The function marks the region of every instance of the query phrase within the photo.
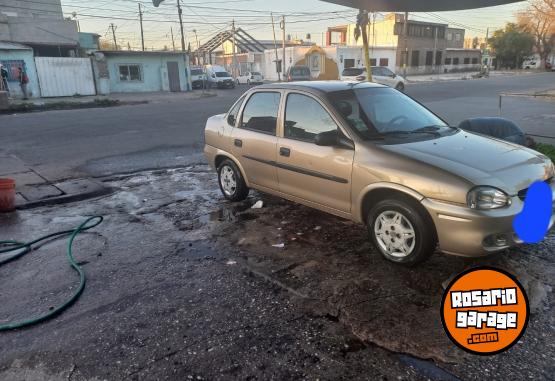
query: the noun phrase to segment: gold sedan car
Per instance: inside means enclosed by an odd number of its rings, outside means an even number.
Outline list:
[[[227,114],[214,116],[207,121],[205,132],[205,154],[210,164],[217,169],[221,191],[228,200],[237,201],[245,199],[252,188],[367,225],[371,240],[386,259],[403,265],[414,265],[428,258],[438,246],[445,253],[464,256],[480,256],[506,249],[521,242],[512,228],[513,218],[522,211],[525,192],[534,181],[551,181],[555,173],[553,165],[548,158],[530,149],[451,127],[419,103],[396,90],[375,84],[331,81],[265,85],[250,90],[238,100]]]

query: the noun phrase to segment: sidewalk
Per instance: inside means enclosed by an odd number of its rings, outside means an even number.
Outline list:
[[[76,179],[52,182],[32,167],[27,165],[17,157],[0,152],[0,178],[9,178],[15,180],[16,184],[16,207],[19,209],[28,209],[40,206],[52,205],[83,200],[111,193],[111,189],[98,182],[91,179]]]
[[[456,81],[465,80],[482,79],[479,77],[480,71],[473,71],[471,72],[445,73],[438,74],[414,75],[408,76],[408,82],[411,83],[437,82],[440,81]],[[495,77],[519,75],[525,75],[538,73],[535,71],[504,71],[500,70],[498,71],[492,71],[489,73],[489,77]]]
[[[98,107],[113,107],[118,106],[151,103],[176,103],[188,100],[192,100],[217,96],[216,92],[207,90],[205,91],[198,90],[196,91],[174,93],[168,92],[126,93],[116,93],[107,95],[44,98],[33,98],[28,100],[14,99],[9,99],[10,109],[5,112],[17,112],[56,109],[89,108]]]

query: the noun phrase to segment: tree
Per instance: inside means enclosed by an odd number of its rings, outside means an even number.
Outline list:
[[[370,22],[369,20],[368,11],[360,10],[357,16],[357,21],[356,26],[354,32],[354,37],[356,42],[362,35],[363,43],[363,50],[365,62],[365,66],[367,71],[367,81],[371,82],[373,81],[369,53],[368,27]]]
[[[545,67],[546,60],[554,49],[555,35],[555,0],[532,0],[526,10],[518,15],[518,24],[523,30],[533,35],[535,40],[534,46],[541,59],[542,67]]]
[[[116,49],[115,45],[109,40],[102,38],[100,38],[99,43],[99,49],[105,51],[115,51]]]
[[[535,41],[534,36],[524,31],[517,25],[513,23],[508,23],[505,28],[494,32],[493,37],[489,39],[489,43],[493,49],[501,65],[500,66],[515,68],[521,67],[524,58],[532,54]]]

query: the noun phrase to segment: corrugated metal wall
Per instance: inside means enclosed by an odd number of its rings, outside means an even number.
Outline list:
[[[82,95],[96,95],[94,80],[91,62],[89,58],[68,58],[46,57],[35,57],[35,61],[38,75],[41,93],[41,97],[56,97]]]

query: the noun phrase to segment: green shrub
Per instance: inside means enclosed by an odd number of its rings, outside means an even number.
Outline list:
[[[538,143],[535,148],[535,150],[547,156],[555,163],[555,146],[547,144],[542,143]]]

